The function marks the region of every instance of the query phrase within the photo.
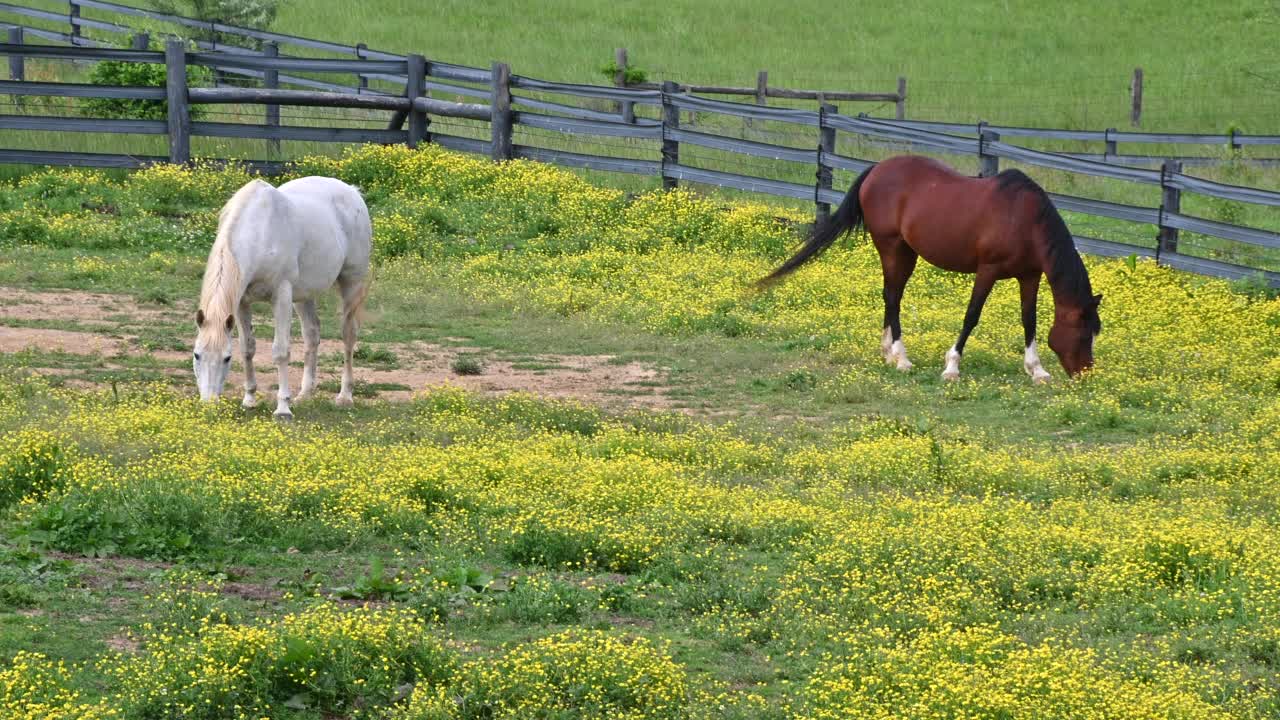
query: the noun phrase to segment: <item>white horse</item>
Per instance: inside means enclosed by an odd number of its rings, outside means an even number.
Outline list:
[[[276,419],[292,419],[288,373],[292,304],[302,322],[305,362],[299,398],[308,396],[315,388],[317,356],[320,334],[315,298],[337,284],[343,303],[344,370],[337,405],[352,405],[352,356],[362,308],[370,282],[371,222],[367,207],[357,189],[331,177],[303,177],[276,187],[256,178],[237,191],[221,210],[217,235],[208,260],[195,322],[198,329],[194,345],[193,366],[202,401],[215,400],[221,393],[232,358],[230,333],[234,319],[238,324],[245,371],[244,408],[256,406],[255,345],[249,308],[252,301],[269,300],[273,305],[274,331],[272,358],[279,372]]]

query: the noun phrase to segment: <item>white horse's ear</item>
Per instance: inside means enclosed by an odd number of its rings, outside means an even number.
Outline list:
[[[203,327],[205,317],[202,309],[198,309],[196,313],[195,320],[197,327]]]
[[[225,325],[226,329],[228,332],[232,330],[234,320],[234,316],[230,315],[227,318]]]

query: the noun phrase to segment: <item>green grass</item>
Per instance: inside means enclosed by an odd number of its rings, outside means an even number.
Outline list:
[[[697,718],[796,718],[827,701],[811,699],[823,683],[867,676],[887,687],[946,686],[959,703],[998,701],[1001,683],[1061,676],[1063,701],[1093,672],[1124,679],[1141,699],[1176,685],[1220,715],[1263,718],[1276,714],[1277,446],[1269,423],[1276,415],[1278,305],[1146,264],[1090,261],[1095,287],[1107,293],[1098,371],[1080,382],[1033,386],[1022,375],[1015,288],[998,286],[954,385],[938,379],[942,352],[958,330],[970,279],[922,267],[910,288],[905,321],[918,369],[904,375],[878,362],[878,270],[866,245],[837,248],[767,297],[741,290],[797,240],[797,227],[764,217],[728,236],[724,211],[680,195],[596,201],[602,227],[551,222],[581,209],[588,191],[542,168],[475,166],[447,156],[411,174],[367,182],[380,253],[402,240],[401,256],[379,255],[361,362],[386,367],[408,361],[389,344],[420,340],[529,364],[546,355],[607,355],[654,365],[675,413],[438,391],[404,404],[369,399],[370,382],[351,411],[320,398],[297,406],[292,426],[273,425],[269,401],[252,411],[199,405],[111,374],[102,357],[52,352],[6,356],[0,401],[0,659],[33,649],[75,664],[74,688],[95,700],[122,683],[95,661],[132,634],[143,644],[124,657],[153,657],[154,628],[212,617],[245,629],[324,603],[419,611],[464,659],[492,669],[515,649],[563,629],[658,642],[691,680]],[[0,286],[90,290],[155,301],[188,318],[200,281],[210,217],[234,175],[201,172],[141,175],[109,188],[69,172],[2,189],[0,203],[28,207],[39,220],[0,245]],[[342,717],[369,700],[345,688],[334,702],[265,682],[288,720]],[[100,390],[50,390],[24,371],[35,365],[75,372]],[[193,328],[179,319],[153,324],[144,342],[185,350]],[[214,596],[174,595],[171,567],[216,582]],[[134,335],[129,317],[107,316],[95,327],[54,320],[31,325]],[[996,626],[1007,643],[1044,653],[1017,661],[981,643]],[[120,206],[104,229],[78,200],[105,195]],[[393,225],[396,212],[420,218],[427,197],[442,227]],[[321,303],[323,337],[337,336],[332,297]],[[646,560],[626,555],[636,537],[659,548]],[[139,375],[163,369],[144,356],[123,365]],[[166,208],[155,226],[146,202]],[[916,705],[888,714],[928,716]],[[355,160],[344,172],[374,172]],[[404,678],[376,690],[391,695]]]
[[[398,52],[421,52],[429,58],[487,68],[492,61],[507,61],[516,73],[558,81],[599,82],[617,47],[628,47],[632,65],[648,72],[650,78],[753,87],[757,70],[765,69],[776,86],[836,90],[894,91],[898,75],[909,77],[908,117],[1098,129],[1128,126],[1129,84],[1134,67],[1145,69],[1144,127],[1223,133],[1229,124],[1252,133],[1274,127],[1269,96],[1280,80],[1271,42],[1280,17],[1273,3],[1256,0],[1233,4],[1180,5],[1146,0],[1111,9],[1076,0],[1048,5],[1030,0],[929,1],[902,7],[866,2],[840,8],[814,0],[789,3],[679,0],[660,4],[591,4],[576,0],[512,0],[481,4],[452,0],[426,8],[405,0],[374,0],[356,5],[314,0],[283,2],[275,30]],[[892,113],[892,107],[863,106],[859,109]]]

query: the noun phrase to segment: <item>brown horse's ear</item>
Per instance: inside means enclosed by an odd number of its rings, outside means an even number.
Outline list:
[[[195,320],[197,327],[203,327],[205,320],[205,316],[202,309],[198,309],[196,313]]]
[[[1103,298],[1103,294],[1098,294],[1093,296],[1093,307],[1099,307]]]
[[[228,332],[232,330],[234,320],[234,316],[228,315],[225,325],[226,329]]]

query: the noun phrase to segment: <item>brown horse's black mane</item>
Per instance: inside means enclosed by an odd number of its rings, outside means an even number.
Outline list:
[[[1082,308],[1086,309],[1085,318],[1090,330],[1095,334],[1101,331],[1101,324],[1087,271],[1081,258],[1075,247],[1073,238],[1060,214],[1043,188],[1023,172],[1016,169],[1008,169],[996,174],[999,189],[1014,195],[1020,192],[1029,192],[1037,197],[1040,204],[1036,221],[1045,231],[1049,264],[1046,273],[1050,286],[1057,291],[1063,291]]]

